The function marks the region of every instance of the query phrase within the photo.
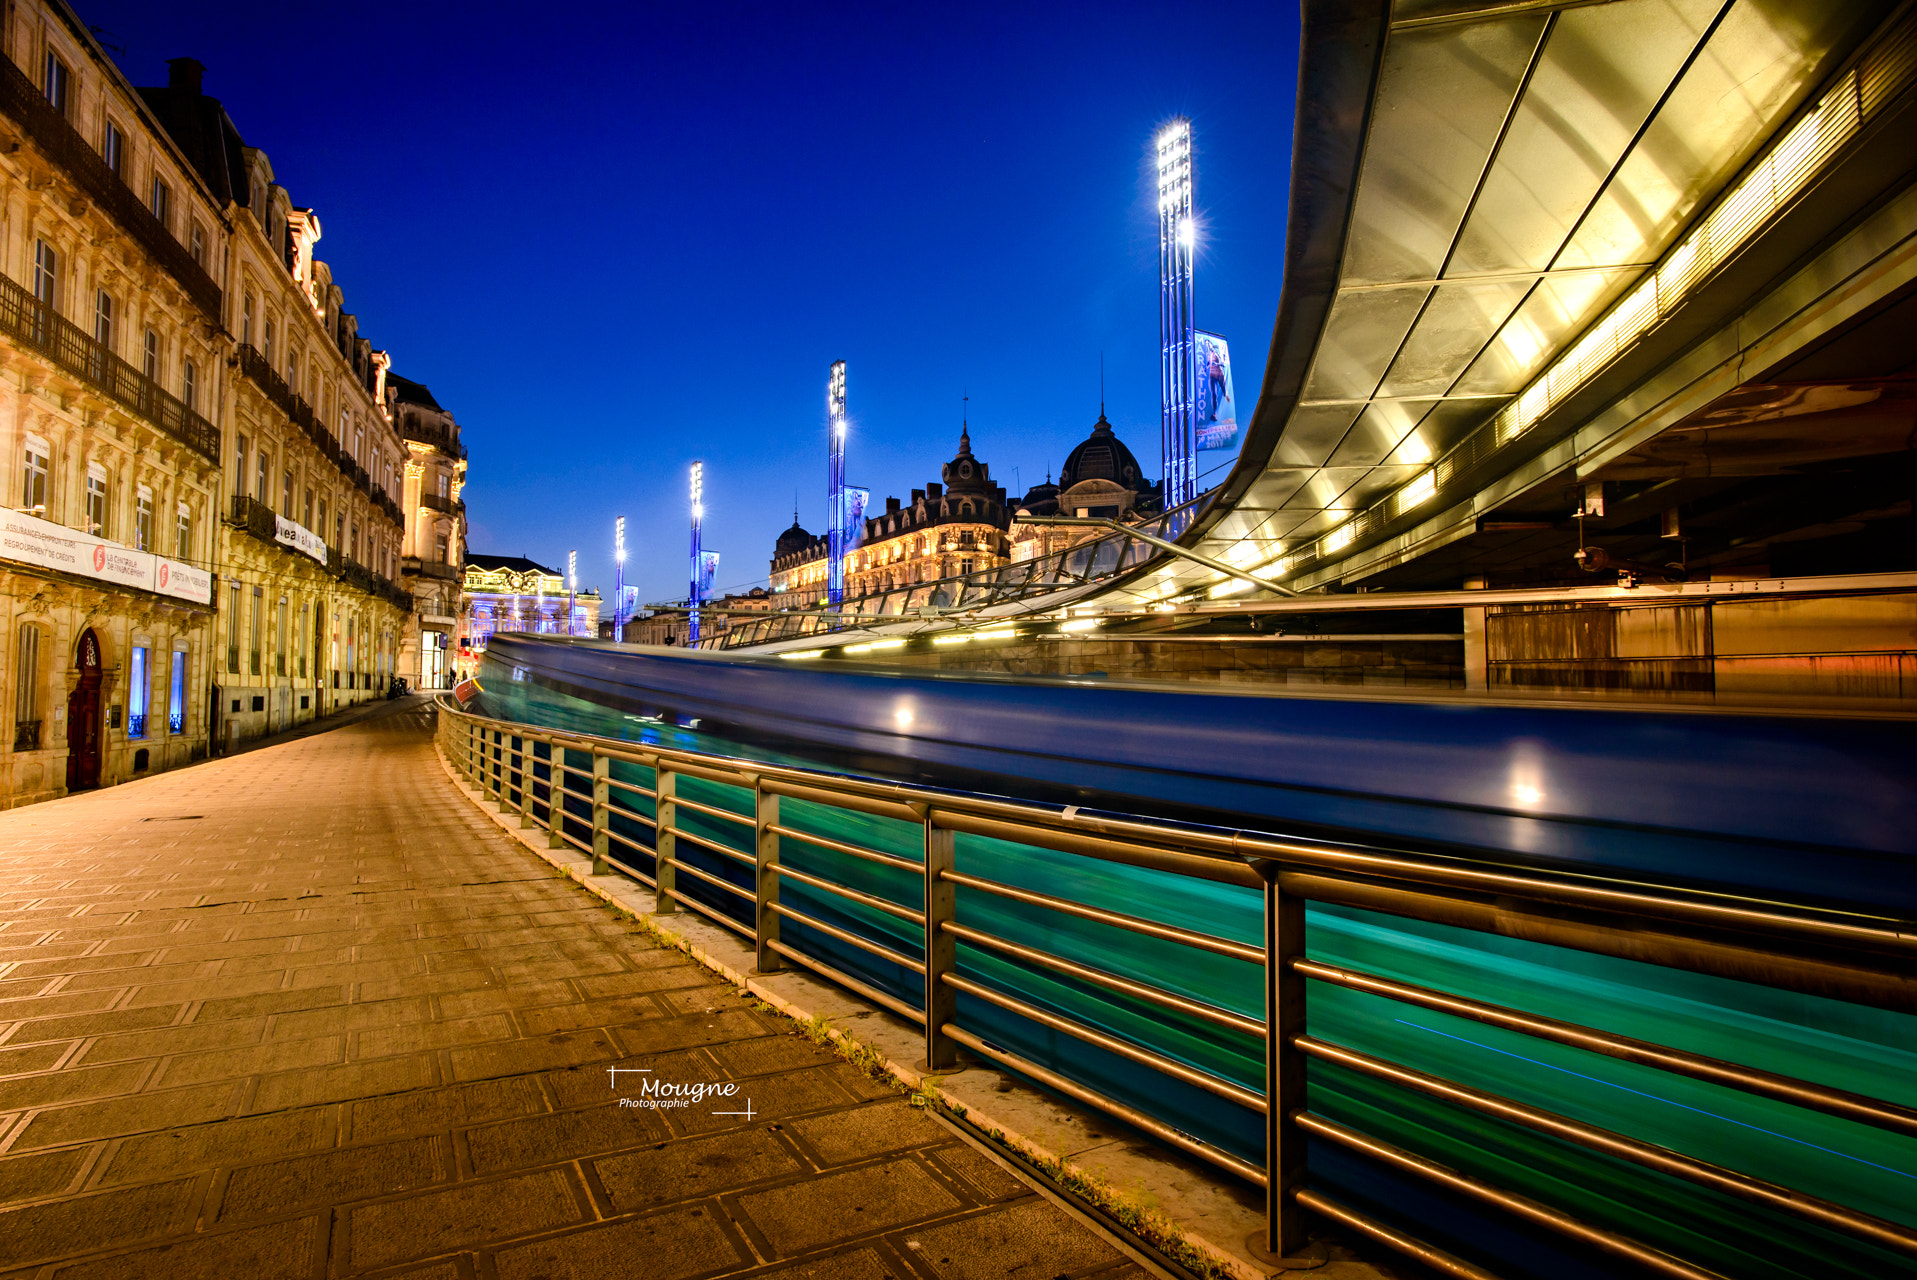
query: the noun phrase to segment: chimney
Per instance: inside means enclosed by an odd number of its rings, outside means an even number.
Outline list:
[[[197,95],[201,94],[205,67],[195,59],[188,57],[182,57],[168,60],[169,73],[168,88],[174,91],[184,91]]]

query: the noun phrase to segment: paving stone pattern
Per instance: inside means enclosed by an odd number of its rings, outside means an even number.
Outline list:
[[[450,785],[432,757],[429,710],[417,703],[334,731],[99,792],[0,814],[0,1278],[241,1277],[251,1280],[385,1274],[445,1280],[667,1279],[746,1274],[804,1278],[1143,1276],[1137,1265],[891,1091],[815,1045],[519,848]],[[738,1095],[671,1110],[619,1106],[648,1080],[738,1082]]]

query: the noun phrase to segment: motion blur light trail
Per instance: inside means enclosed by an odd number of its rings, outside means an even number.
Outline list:
[[[1296,835],[1300,827],[1435,849],[1432,857],[1471,855],[1907,914],[1913,900],[1913,741],[1906,724],[1197,694],[1051,681],[970,680],[629,650],[496,636],[482,677],[485,714],[636,742],[1191,820],[1197,816]],[[1312,904],[1307,925],[1309,958],[1917,1107],[1917,1016],[1353,908]],[[1917,1139],[1333,984],[1310,984],[1309,1035],[1917,1228]],[[1314,1059],[1309,1105],[1327,1118],[1733,1277],[1917,1276],[1910,1259],[1720,1193]],[[957,865],[974,876],[1260,946],[1262,899],[1238,887],[960,833]],[[1350,1204],[1510,1276],[1567,1277],[1620,1274],[1565,1242],[1314,1138],[1311,1181]],[[1263,1016],[1261,966],[959,887],[960,922],[1256,1020]],[[962,993],[961,1021],[1000,1046],[1250,1161],[1263,1161],[1261,1117],[1254,1111]],[[959,974],[1258,1092],[1264,1087],[1261,1039],[961,943]],[[786,866],[917,911],[921,874],[783,837]],[[923,864],[919,826],[787,798],[783,825]],[[781,892],[793,909],[917,960],[924,954],[919,925],[793,880]],[[859,980],[922,1008],[920,975],[787,918],[786,939]],[[751,857],[749,829],[681,808],[680,830]],[[749,791],[680,775],[679,796],[749,816]],[[750,892],[748,869],[682,839],[680,861]],[[680,890],[750,927],[748,904],[688,876]],[[650,828],[614,815],[616,831],[650,848]],[[651,770],[614,761],[615,778],[648,786]],[[651,803],[615,792],[615,804],[651,818]],[[1536,809],[1517,788],[1544,792]]]

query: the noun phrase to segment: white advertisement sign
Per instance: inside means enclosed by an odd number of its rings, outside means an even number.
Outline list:
[[[328,555],[326,546],[319,536],[297,523],[276,515],[276,541],[307,554],[323,565],[327,563]]]
[[[20,512],[0,511],[0,557],[93,579],[153,591],[201,604],[212,602],[211,574],[207,571],[106,542],[100,538]]]
[[[200,603],[209,603],[212,598],[212,576],[209,570],[156,556],[155,590],[162,594]]]

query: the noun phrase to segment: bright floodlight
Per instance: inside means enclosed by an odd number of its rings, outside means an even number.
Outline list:
[[[1193,249],[1195,242],[1195,227],[1192,219],[1186,218],[1181,221],[1178,230],[1178,240],[1180,245],[1187,250]]]

